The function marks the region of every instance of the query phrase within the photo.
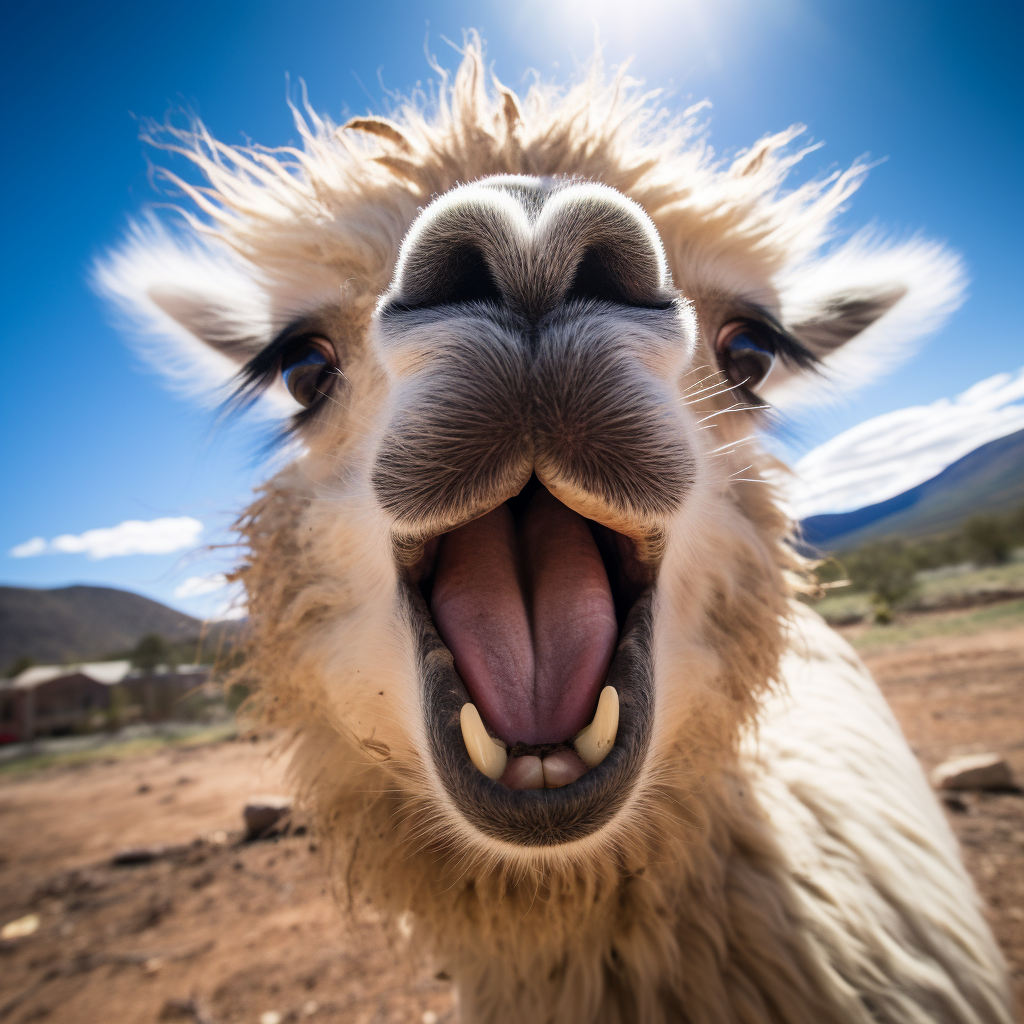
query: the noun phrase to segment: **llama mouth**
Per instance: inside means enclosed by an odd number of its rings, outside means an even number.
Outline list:
[[[425,714],[432,756],[446,790],[466,817],[486,834],[522,845],[545,846],[582,838],[609,821],[638,780],[650,737],[653,681],[650,644],[653,570],[641,564],[630,540],[567,509],[534,478],[519,495],[487,514],[427,543],[416,568],[406,578],[409,616],[417,631]]]

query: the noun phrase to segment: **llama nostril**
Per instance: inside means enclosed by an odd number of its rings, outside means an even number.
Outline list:
[[[674,298],[664,250],[656,229],[642,208],[607,186],[589,184],[571,186],[553,196],[544,209],[538,227],[546,259],[550,266],[561,268],[557,300],[563,302],[575,299],[597,299],[621,305],[645,308],[668,309]]]
[[[390,300],[401,307],[419,309],[474,302],[502,303],[506,273],[517,263],[516,253],[521,253],[524,213],[514,198],[476,184],[460,187],[431,204],[419,217],[404,240],[396,269]]]
[[[436,242],[422,248],[405,268],[404,291],[404,304],[412,308],[425,308],[478,301],[502,302],[502,296],[486,259],[479,248],[471,244],[446,245]]]
[[[672,305],[672,299],[666,292],[662,282],[659,263],[649,252],[639,251],[633,246],[618,247],[608,243],[587,248],[577,267],[572,282],[562,301],[577,299],[599,299],[623,305],[646,308],[667,309]]]

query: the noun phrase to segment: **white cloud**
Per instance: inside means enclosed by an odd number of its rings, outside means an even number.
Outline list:
[[[47,549],[47,543],[43,537],[35,537],[27,541],[12,548],[9,552],[10,556],[17,558],[32,557],[44,553]]]
[[[223,588],[227,583],[227,576],[223,573],[215,573],[207,576],[195,576],[189,577],[176,587],[174,591],[174,597],[181,599],[195,597],[208,594]]]
[[[944,398],[927,405],[902,409],[862,422],[808,453],[794,467],[798,478],[790,483],[787,494],[794,514],[801,519],[810,515],[848,511],[885,500],[931,478],[952,463],[985,443],[1024,428],[1024,367],[1013,374],[999,374],[979,382],[953,399]]]
[[[217,572],[206,575],[188,577],[176,587],[173,593],[174,597],[180,600],[193,602],[189,607],[191,612],[205,619],[214,621],[240,619],[246,617],[248,613],[244,588],[240,582],[229,583],[226,573]]]
[[[161,518],[149,521],[128,520],[114,527],[89,530],[79,535],[65,534],[47,541],[39,536],[10,549],[9,555],[17,558],[32,557],[44,554],[68,553],[83,554],[94,560],[137,554],[164,554],[195,546],[204,526],[199,520],[186,516]]]
[[[232,600],[223,604],[212,616],[213,621],[239,620],[247,617],[248,613],[248,609],[244,601],[236,600]]]

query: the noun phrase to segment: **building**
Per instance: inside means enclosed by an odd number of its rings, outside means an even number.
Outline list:
[[[162,666],[152,670],[133,669],[129,660],[54,666],[34,666],[11,679],[0,680],[0,743],[30,740],[38,736],[50,736],[92,731],[105,726],[134,720],[159,721],[173,716],[176,703],[185,695],[203,686],[208,681],[209,667],[192,665],[173,668]]]

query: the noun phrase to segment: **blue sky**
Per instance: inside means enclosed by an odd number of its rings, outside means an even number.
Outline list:
[[[1020,3],[957,3],[714,0],[528,0],[522,3],[183,2],[174,4],[20,5],[6,12],[2,59],[4,114],[2,304],[0,582],[39,586],[86,582],[127,587],[197,614],[210,610],[218,595],[174,596],[185,580],[229,565],[231,552],[130,555],[91,559],[79,550],[16,559],[6,552],[32,538],[74,535],[131,520],[190,517],[202,524],[201,542],[228,542],[231,518],[266,471],[253,427],[215,428],[212,413],[176,395],[126,346],[87,280],[90,262],[121,237],[128,216],[161,199],[151,184],[136,117],[157,117],[187,105],[224,141],[284,144],[296,138],[285,101],[286,75],[306,80],[312,105],[336,118],[386,108],[386,90],[407,91],[430,78],[424,46],[451,67],[458,58],[443,39],[461,40],[464,28],[480,28],[498,77],[519,89],[531,76],[564,81],[587,60],[597,31],[611,65],[633,56],[633,71],[680,106],[708,97],[711,142],[722,155],[747,146],[763,134],[801,120],[824,146],[804,163],[803,176],[845,167],[865,153],[880,161],[844,216],[849,230],[871,222],[900,237],[920,231],[962,252],[972,280],[968,301],[943,330],[895,373],[846,402],[789,424],[785,441],[794,459],[866,419],[960,394],[977,382],[1024,365],[1020,323],[1022,107],[1018,46],[1024,18]]]

